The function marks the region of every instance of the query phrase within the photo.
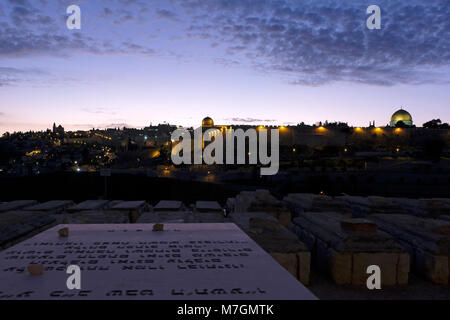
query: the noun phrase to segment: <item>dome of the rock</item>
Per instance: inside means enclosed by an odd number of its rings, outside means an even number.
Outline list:
[[[413,120],[411,114],[405,110],[401,109],[397,111],[392,115],[390,125],[393,127],[395,127],[400,123],[398,122],[402,123],[407,126],[413,126]]]

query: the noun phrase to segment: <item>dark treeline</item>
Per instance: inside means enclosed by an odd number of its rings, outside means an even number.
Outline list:
[[[335,196],[344,194],[367,196],[371,195],[418,198],[425,197],[449,197],[450,174],[441,172],[433,174],[369,173],[347,173],[312,173],[287,175],[280,179],[260,178],[238,181],[231,183],[212,183],[164,178],[147,177],[143,175],[115,174],[107,178],[107,199],[116,200],[146,200],[152,204],[156,204],[160,200],[180,200],[187,204],[191,204],[198,200],[204,200],[217,201],[224,205],[228,197],[233,197],[241,191],[246,190],[267,189],[280,199],[289,193],[323,193]],[[58,173],[42,175],[21,177],[0,177],[0,201],[7,201],[25,199],[42,201],[55,200],[72,200],[79,202],[89,199],[99,199],[104,197],[105,189],[105,178],[96,173]]]
[[[180,200],[190,204],[198,200],[214,200],[224,204],[227,198],[234,196],[236,192],[232,188],[217,184],[193,181],[185,181],[148,177],[144,175],[132,175],[118,174],[107,178],[107,198],[114,200],[146,200],[153,204],[161,200]],[[58,200],[72,200],[79,202],[89,199],[98,199],[104,197],[105,189],[105,178],[96,173],[59,173],[43,175],[22,177],[0,177],[0,201],[8,201],[22,199],[28,199],[41,201]]]

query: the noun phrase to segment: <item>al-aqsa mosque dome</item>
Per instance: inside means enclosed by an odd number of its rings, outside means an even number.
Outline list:
[[[398,124],[400,122],[407,126],[413,126],[413,120],[411,114],[405,110],[401,109],[392,114],[391,121],[390,123],[391,127],[396,127]]]
[[[207,117],[202,120],[202,127],[214,127],[214,122],[212,118],[208,117]]]

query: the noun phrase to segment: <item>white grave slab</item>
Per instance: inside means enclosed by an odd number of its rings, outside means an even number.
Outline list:
[[[252,300],[291,300],[316,299],[309,291],[234,224],[172,224],[164,225],[165,231],[159,232],[152,231],[153,224],[97,225],[68,225],[70,233],[68,238],[60,238],[57,231],[64,226],[57,226],[0,253],[0,299],[155,299],[210,300],[215,299]],[[81,290],[68,290],[66,284],[67,278],[66,269],[69,264],[77,264],[82,268],[81,279]],[[31,263],[43,264],[45,269],[44,274],[37,276],[30,276],[25,268]]]

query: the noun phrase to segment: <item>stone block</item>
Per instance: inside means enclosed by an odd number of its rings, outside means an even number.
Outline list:
[[[309,285],[310,281],[310,272],[311,260],[311,256],[310,252],[309,252],[303,251],[305,252],[301,252],[297,253],[298,267],[298,280],[303,284],[307,286]]]
[[[288,271],[297,279],[298,279],[298,266],[297,255],[293,253],[280,253],[270,252],[270,255],[282,266]]]
[[[397,272],[397,283],[400,285],[407,285],[409,280],[410,267],[411,263],[410,259],[410,255],[406,253],[399,253],[399,258]]]
[[[338,285],[346,285],[352,283],[352,253],[343,253],[337,252],[332,249],[326,250],[327,257],[324,258],[328,261],[329,271],[334,282]]]

